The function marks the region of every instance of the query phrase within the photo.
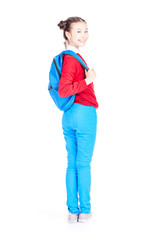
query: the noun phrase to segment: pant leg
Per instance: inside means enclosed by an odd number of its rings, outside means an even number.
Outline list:
[[[86,106],[82,105],[80,105],[78,110],[77,113],[77,126],[76,130],[77,142],[77,157],[76,162],[78,177],[78,190],[79,194],[80,210],[81,213],[86,213],[86,214],[90,213],[91,209],[90,199],[91,181],[91,166],[90,166],[94,149],[96,137],[97,123],[97,116],[96,109],[93,107]]]
[[[77,176],[76,164],[77,150],[77,142],[75,132],[75,130],[71,128],[72,123],[71,114],[70,112],[66,112],[65,114],[64,112],[62,123],[64,136],[66,143],[67,157],[68,161],[66,173],[66,183],[67,197],[67,201],[68,211],[73,214],[79,214],[78,200],[78,196],[77,191],[78,193]]]

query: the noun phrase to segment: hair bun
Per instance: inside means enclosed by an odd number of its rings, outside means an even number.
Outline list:
[[[66,27],[67,22],[65,21],[60,21],[58,25],[60,29],[64,30]]]

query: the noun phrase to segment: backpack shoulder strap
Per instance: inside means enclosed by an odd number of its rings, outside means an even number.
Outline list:
[[[70,55],[76,58],[84,68],[88,71],[88,67],[87,66],[84,62],[74,51],[70,50],[66,50],[60,53],[63,55],[66,54],[66,55]]]

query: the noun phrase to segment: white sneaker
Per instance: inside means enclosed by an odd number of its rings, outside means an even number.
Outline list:
[[[90,214],[86,214],[80,213],[79,216],[78,220],[80,223],[84,223],[90,220],[92,216],[91,212]]]
[[[78,220],[78,214],[73,214],[69,213],[68,216],[68,223],[76,223]]]

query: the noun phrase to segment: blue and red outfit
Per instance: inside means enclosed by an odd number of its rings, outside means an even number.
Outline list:
[[[68,154],[68,163],[66,175],[67,201],[68,211],[73,214],[79,214],[79,210],[82,213],[89,214],[91,210],[90,197],[91,176],[90,165],[92,158],[96,138],[97,122],[97,114],[96,109],[98,108],[98,104],[95,95],[93,83],[87,85],[85,79],[85,74],[84,69],[78,61],[72,56],[68,55],[64,55],[63,65],[62,70],[62,75],[59,84],[59,95],[62,97],[66,97],[75,94],[75,99],[74,103],[71,108],[63,113],[62,121],[62,125],[64,136],[66,143],[66,147]],[[79,51],[69,45],[68,49],[77,52]],[[79,55],[83,60],[83,58]]]

